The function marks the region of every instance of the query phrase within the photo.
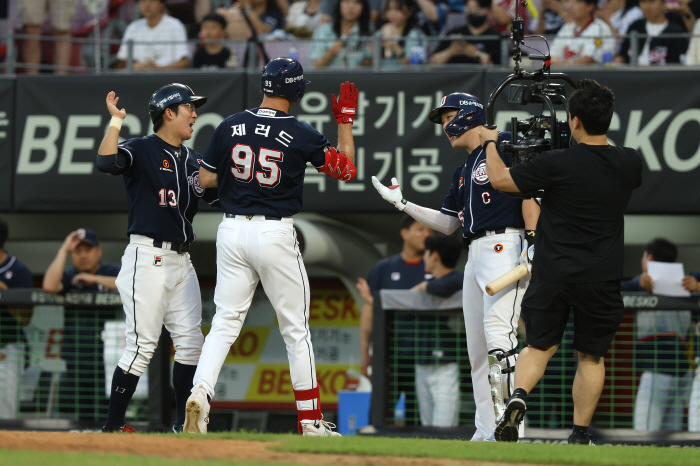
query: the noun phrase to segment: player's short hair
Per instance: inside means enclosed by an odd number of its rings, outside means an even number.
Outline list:
[[[162,126],[163,124],[163,115],[166,111],[163,111],[154,122],[153,125],[153,130],[155,134]],[[168,107],[166,107],[166,110],[171,109],[177,116],[178,112],[180,103],[176,104],[174,104]]]
[[[656,238],[647,243],[645,251],[652,256],[654,261],[663,262],[675,262],[677,258],[678,254],[677,246],[675,244],[664,238]]]
[[[227,25],[227,22],[225,18],[221,15],[217,13],[212,12],[203,17],[200,24],[204,23],[206,21],[212,21],[217,23],[220,24],[223,29],[225,29]]]
[[[588,135],[605,135],[610,125],[612,119],[615,99],[612,91],[608,88],[591,79],[582,79],[577,82],[578,88],[570,95],[568,106],[570,118],[578,117],[582,124],[584,129]]]
[[[431,252],[437,252],[443,265],[448,268],[453,269],[456,265],[462,250],[462,243],[450,236],[439,234],[434,234],[425,238],[425,250]]]
[[[7,239],[9,232],[8,224],[2,219],[0,219],[0,250],[3,250],[4,248],[5,243]]]
[[[402,217],[400,224],[400,230],[409,229],[413,224],[417,222],[417,220],[405,213]]]

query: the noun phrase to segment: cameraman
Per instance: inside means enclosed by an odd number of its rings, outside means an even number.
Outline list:
[[[578,352],[578,366],[573,385],[574,429],[568,440],[569,444],[593,444],[588,429],[604,384],[605,372],[603,359],[622,319],[623,304],[620,292],[620,280],[623,274],[624,213],[633,191],[641,185],[642,159],[637,150],[609,145],[606,136],[613,114],[614,95],[611,90],[590,79],[583,79],[570,97],[568,105],[571,134],[577,144],[570,148],[545,152],[526,162],[507,169],[497,151],[498,130],[481,129],[479,136],[486,153],[486,170],[493,186],[505,192],[530,192],[545,189],[534,246],[538,257],[533,263],[532,278],[522,302],[522,313],[526,328],[526,348],[521,351],[516,363],[514,392],[503,416],[499,418],[495,432],[496,441],[518,441],[518,425],[526,412],[527,395],[542,377],[548,362],[560,344],[571,307],[574,312],[574,346]]]

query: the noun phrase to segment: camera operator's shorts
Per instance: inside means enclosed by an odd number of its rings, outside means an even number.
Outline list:
[[[537,279],[534,275],[522,300],[521,315],[524,319],[526,331],[526,344],[538,347],[547,347],[561,343],[571,309],[574,313],[574,347],[578,352],[604,358],[622,320],[623,308],[619,280],[588,283],[564,283]]]

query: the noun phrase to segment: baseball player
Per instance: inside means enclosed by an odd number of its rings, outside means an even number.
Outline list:
[[[339,180],[348,181],[355,177],[352,124],[357,105],[358,91],[352,83],[342,83],[339,99],[332,97],[332,111],[338,123],[338,145],[336,151],[325,137],[309,125],[288,114],[292,105],[301,100],[309,81],[304,78],[302,66],[292,58],[275,58],[265,65],[261,78],[262,105],[230,116],[216,129],[204,156],[200,173],[201,186],[218,186],[224,215],[217,234],[217,281],[215,291],[216,314],[203,348],[190,397],[187,402],[186,432],[206,433],[210,400],[215,394],[215,385],[226,356],[238,336],[258,283],[261,282],[276,312],[280,331],[287,347],[291,379],[297,407],[299,432],[310,436],[338,436],[322,418],[314,358],[309,329],[309,284],[293,225],[293,215],[301,211],[304,175],[307,163],[311,163],[317,170]]]
[[[149,103],[149,112],[155,134],[141,138],[132,138],[118,145],[119,132],[127,111],[116,108],[119,98],[111,91],[105,100],[112,120],[98,151],[97,166],[100,171],[114,175],[123,175],[129,203],[128,230],[130,241],[122,258],[122,267],[116,281],[126,315],[126,349],[114,373],[111,390],[109,411],[103,431],[134,432],[125,422],[125,413],[134,391],[156,348],[163,324],[171,334],[175,351],[173,378],[176,401],[176,421],[172,431],[181,432],[185,416],[185,405],[203,343],[201,328],[201,297],[198,281],[188,253],[190,244],[195,238],[191,222],[198,209],[198,198],[204,198],[211,203],[217,202],[216,190],[203,190],[198,181],[199,154],[181,143],[190,139],[197,116],[196,109],[206,102],[206,97],[196,96],[192,89],[186,85],[174,83],[162,87],[153,94]]]
[[[461,225],[464,244],[470,249],[464,275],[463,308],[476,409],[475,422],[477,429],[471,441],[495,441],[492,434],[497,418],[505,409],[505,401],[510,395],[513,384],[512,370],[515,364],[517,345],[517,328],[520,311],[520,302],[527,283],[521,280],[493,296],[488,296],[484,290],[486,284],[517,266],[520,261],[528,261],[527,257],[521,257],[529,237],[533,238],[539,208],[533,200],[524,202],[501,193],[492,187],[486,174],[484,150],[479,143],[478,128],[485,124],[484,104],[472,94],[454,93],[442,98],[441,105],[428,115],[431,122],[441,124],[453,148],[466,149],[468,158],[455,170],[452,183],[440,211],[418,206],[403,199],[396,178],[392,179],[392,186],[386,187],[373,177],[373,184],[383,198],[429,227],[449,235]],[[498,141],[510,140],[510,133],[501,132]],[[510,157],[499,152],[505,163],[510,165]],[[528,228],[528,236],[523,228]]]

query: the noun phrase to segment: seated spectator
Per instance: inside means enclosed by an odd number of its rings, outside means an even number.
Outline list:
[[[301,38],[310,38],[320,23],[322,14],[320,8],[322,0],[298,0],[289,7],[289,12],[286,18],[286,30],[295,36]]]
[[[212,69],[236,67],[236,60],[232,50],[228,49],[221,41],[226,37],[226,21],[224,17],[216,13],[211,13],[203,18],[199,36],[202,43],[195,52],[193,59],[193,68],[204,69]]]
[[[464,40],[442,41],[435,52],[430,57],[430,64],[458,63],[489,64],[501,64],[501,42],[497,39],[483,39],[479,36],[501,36],[487,21],[491,12],[492,0],[467,0],[466,7],[467,24],[447,31],[446,35],[459,35],[466,36]]]
[[[568,0],[565,4],[566,15],[570,16],[571,22],[564,24],[555,37],[551,49],[551,63],[559,65],[580,65],[602,63],[605,59],[611,61],[615,48],[615,40],[611,29],[603,20],[593,17],[596,9],[596,0]]]
[[[382,38],[382,68],[400,65],[424,63],[426,55],[426,40],[424,34],[417,24],[417,12],[418,8],[415,0],[385,0],[383,14],[387,22],[374,34]]]
[[[340,68],[356,68],[362,66],[372,66],[372,45],[365,40],[361,40],[372,34],[369,13],[369,5],[368,0],[340,0],[337,4],[333,22],[321,24],[315,31],[312,37],[313,42],[311,48],[310,57],[315,67],[321,68],[325,67]]]
[[[27,339],[22,325],[17,318],[17,311],[0,305],[0,374],[2,374],[2,386],[0,390],[0,419],[16,419],[19,411],[18,395]],[[4,248],[9,232],[7,223],[0,219],[0,290],[19,288],[33,288],[33,280],[29,269],[13,256],[9,255]]]
[[[635,318],[636,340],[635,352],[636,368],[642,370],[634,408],[634,430],[681,430],[683,419],[684,399],[685,385],[689,384],[689,362],[685,353],[686,339],[690,333],[691,323],[691,311],[637,311]],[[675,262],[677,258],[677,246],[664,238],[657,238],[648,243],[641,259],[642,273],[630,280],[622,281],[621,291],[653,291],[653,282],[647,271],[648,261],[667,262]],[[691,280],[696,282],[694,275],[687,275],[683,281],[684,286],[692,291]]]
[[[117,67],[123,67],[129,52],[128,42],[133,40],[133,50],[134,70],[163,69],[172,69],[187,68],[189,64],[189,53],[187,45],[187,35],[184,25],[178,20],[165,14],[165,0],[138,0],[139,9],[143,17],[127,25],[117,57],[120,62]]]
[[[321,13],[321,18],[320,23],[332,23],[337,16],[336,12],[339,0],[323,0],[320,7]],[[382,9],[383,0],[369,0],[370,21],[373,25],[377,20]]]
[[[417,0],[417,3],[419,10],[417,15],[418,25],[426,35],[439,35],[443,30],[446,21],[447,15],[450,11],[450,7],[446,0]]]
[[[606,22],[616,34],[621,37],[626,35],[630,25],[636,21],[644,17],[642,11],[639,7],[639,0],[607,0],[604,7],[598,9],[594,15]]]
[[[459,368],[456,357],[457,344],[463,337],[455,327],[450,325],[449,317],[420,315],[416,318],[419,345],[415,368],[415,378],[421,426],[453,427],[457,426],[460,408],[459,377]],[[463,289],[464,273],[454,271],[462,249],[462,243],[449,236],[441,235],[433,235],[426,238],[423,259],[426,274],[431,274],[432,278],[415,285],[411,290],[420,290],[436,296],[446,298]]]
[[[645,17],[631,24],[627,33],[634,31],[641,35],[637,40],[637,49],[639,53],[637,60],[637,65],[664,65],[674,63],[680,63],[681,56],[685,54],[688,47],[688,39],[681,37],[664,37],[669,34],[680,34],[685,33],[684,27],[675,22],[669,21],[665,13],[665,0],[640,0],[640,7]],[[631,58],[631,38],[626,37],[621,46],[619,53],[615,59],[616,63],[629,63]]]
[[[494,29],[509,36],[512,22],[515,17],[515,7],[518,3],[519,14],[523,18],[525,31],[529,33],[536,31],[539,17],[538,7],[532,1],[528,1],[523,5],[521,0],[498,0],[492,4],[492,13],[489,20]]]
[[[19,0],[19,12],[24,28],[24,33],[34,37],[23,40],[22,47],[23,60],[28,65],[34,65],[25,69],[26,74],[36,74],[40,72],[39,66],[41,62],[41,36],[46,14],[48,11],[52,30],[52,35],[58,39],[70,39],[70,33],[71,23],[76,11],[76,0],[54,0],[50,1],[24,0]],[[53,41],[54,57],[54,65],[65,67],[70,65],[72,50],[72,43],[66,40]],[[54,74],[67,74],[67,70],[55,70]]]
[[[563,0],[542,0],[540,4],[539,15],[540,21],[538,21],[536,32],[537,34],[554,35],[559,31],[566,21],[565,11],[563,7]]]
[[[690,41],[686,56],[686,64],[688,65],[695,66],[700,65],[700,21],[696,21],[692,33],[692,37]]]
[[[700,16],[700,0],[676,0],[676,1],[666,3],[668,20],[677,22],[683,26],[687,32],[692,31],[697,18]]]
[[[278,29],[284,29],[284,14],[280,9],[278,0],[240,0],[230,8],[221,8],[215,11],[225,17],[227,24],[227,35],[229,39],[238,40],[247,40],[255,35],[264,41],[266,35]]]
[[[61,379],[59,389],[59,411],[76,414],[80,420],[97,420],[107,415],[108,401],[105,395],[104,348],[101,336],[105,321],[109,319],[106,314],[91,310],[73,310],[66,308],[61,358],[65,360],[67,368]],[[80,291],[104,291],[117,289],[115,282],[121,265],[110,263],[101,263],[102,250],[96,234],[93,230],[81,228],[69,234],[59,249],[55,258],[46,271],[43,280],[43,287],[46,292],[57,293],[73,290]],[[64,269],[69,253],[73,267]]]

